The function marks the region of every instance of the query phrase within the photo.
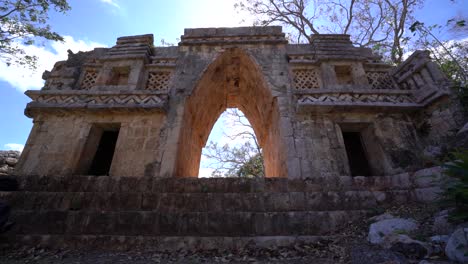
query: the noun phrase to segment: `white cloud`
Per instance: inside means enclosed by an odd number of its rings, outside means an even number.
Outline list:
[[[23,92],[29,89],[39,89],[43,86],[42,73],[46,70],[51,70],[56,61],[66,60],[68,55],[67,50],[69,49],[74,52],[91,50],[96,47],[103,47],[105,45],[90,41],[76,40],[70,36],[64,36],[64,42],[53,42],[51,45],[51,50],[46,49],[45,47],[32,45],[28,46],[20,45],[26,52],[27,54],[31,54],[38,57],[37,65],[37,69],[33,70],[19,66],[14,65],[10,66],[5,65],[5,63],[0,63],[0,79],[7,82],[20,91]]]
[[[102,2],[113,6],[120,9],[121,8],[120,5],[117,4],[115,0],[99,0]]]
[[[8,143],[3,146],[8,150],[12,150],[23,151],[24,147],[24,145],[15,143]]]

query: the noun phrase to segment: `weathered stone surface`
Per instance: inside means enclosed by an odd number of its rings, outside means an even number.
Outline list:
[[[384,214],[379,215],[369,218],[369,221],[373,222],[377,222],[388,219],[392,219],[396,218],[396,217],[388,213],[384,213]]]
[[[390,249],[395,252],[398,252],[410,259],[421,259],[430,255],[432,252],[430,245],[420,241],[411,238],[407,235],[401,234],[396,234],[392,234],[386,235],[382,244],[384,248]]]
[[[448,241],[445,249],[445,253],[451,260],[456,261],[460,263],[468,263],[468,253],[467,255],[468,249],[468,228],[459,227],[451,235]]]
[[[452,233],[455,229],[454,225],[448,221],[449,211],[450,210],[443,210],[435,215],[434,218],[432,229],[432,231],[436,233],[437,234],[444,235],[448,235]]]
[[[27,105],[26,114],[34,119],[34,126],[16,174],[58,176],[91,174],[90,167],[102,132],[111,129],[118,131],[118,138],[108,175],[117,176],[159,178],[176,177],[197,177],[201,151],[205,144],[213,124],[223,110],[229,107],[236,107],[242,110],[252,124],[263,152],[266,177],[301,178],[334,178],[345,184],[352,182],[351,176],[362,176],[351,170],[350,160],[354,153],[348,153],[343,133],[359,133],[369,168],[365,176],[403,174],[392,185],[410,186],[413,175],[401,173],[407,170],[416,170],[427,164],[421,157],[423,150],[441,143],[442,135],[462,125],[457,118],[450,116],[458,109],[456,104],[445,109],[438,107],[450,94],[449,84],[435,65],[431,62],[427,52],[417,51],[398,67],[383,64],[370,50],[354,47],[348,35],[326,35],[314,36],[313,44],[303,45],[288,44],[281,27],[264,27],[260,28],[224,28],[186,29],[177,47],[153,47],[153,35],[145,35],[120,37],[112,48],[98,48],[90,52],[71,53],[67,61],[57,62],[52,70],[43,75],[47,82],[41,91],[27,91],[33,101]],[[433,126],[427,139],[423,139],[417,129],[425,122]],[[418,179],[415,184],[422,188],[429,184]],[[407,114],[406,109],[422,114]],[[379,202],[386,199],[380,195]]]
[[[9,150],[10,151],[4,151],[0,150],[0,176],[4,175],[8,175],[12,174],[20,156],[21,152],[17,151],[13,151]]]
[[[405,257],[401,254],[387,249],[383,249],[378,247],[372,246],[363,245],[361,246],[355,247],[351,249],[351,264],[366,264],[387,263],[404,264],[408,263]]]
[[[3,195],[17,207],[14,215],[19,223],[15,232],[25,237],[31,234],[39,235],[31,240],[56,233],[64,241],[70,234],[95,245],[109,237],[114,243],[119,237],[162,236],[165,243],[172,244],[170,236],[269,237],[325,235],[364,215],[370,210],[386,204],[413,201],[432,202],[436,197],[437,185],[417,175],[441,174],[437,168],[410,174],[427,165],[421,153],[434,145],[441,145],[445,134],[461,125],[459,119],[451,116],[458,109],[456,104],[441,107],[450,95],[450,85],[430,59],[427,52],[417,51],[398,67],[383,64],[371,50],[354,47],[348,35],[316,35],[312,44],[288,44],[281,27],[253,27],[249,28],[223,28],[187,29],[176,47],[153,47],[153,35],[119,37],[115,46],[76,54],[70,53],[67,61],[57,62],[52,70],[43,74],[46,82],[42,90],[25,92],[32,99],[24,113],[33,119],[34,124],[21,158],[16,165],[17,156],[1,158],[0,173],[9,173],[7,166],[14,164],[20,190],[18,194]],[[243,111],[253,127],[264,157],[265,179],[197,179],[202,149],[216,120],[225,108],[236,107]],[[404,219],[385,219],[373,224],[369,239],[374,242],[399,229],[413,230],[415,223]],[[428,134],[421,130],[425,122],[433,126]],[[174,248],[187,241],[174,239]],[[217,245],[215,238],[206,243]],[[38,222],[33,222],[32,215],[37,215]],[[113,142],[106,147],[101,142]]]
[[[371,224],[369,229],[368,238],[369,242],[373,244],[382,244],[385,240],[386,236],[394,234],[397,234],[401,232],[410,232],[415,230],[418,228],[418,224],[414,220],[410,219],[394,218],[392,219],[385,219]]]

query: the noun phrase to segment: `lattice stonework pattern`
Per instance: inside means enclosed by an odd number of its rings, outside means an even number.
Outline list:
[[[294,75],[294,85],[295,89],[315,89],[320,88],[319,76],[317,70],[313,69],[301,69],[299,70],[295,70],[293,71]]]
[[[372,89],[395,89],[395,86],[391,78],[387,72],[367,72],[366,75],[369,83],[372,87]]]
[[[167,90],[169,86],[170,76],[171,78],[171,72],[155,71],[153,72],[149,72],[148,78],[146,86],[146,89],[151,90]]]
[[[82,90],[86,90],[91,89],[94,85],[96,81],[97,77],[97,72],[95,71],[86,71],[81,84],[81,87],[80,87]]]

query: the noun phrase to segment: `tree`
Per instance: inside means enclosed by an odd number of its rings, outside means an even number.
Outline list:
[[[21,45],[32,45],[41,39],[57,41],[63,41],[62,36],[52,30],[49,24],[47,24],[49,11],[52,9],[57,12],[63,13],[71,9],[66,0],[0,0],[0,60],[8,65],[15,64],[27,66],[33,69],[36,67],[37,56],[26,54]]]
[[[264,175],[263,155],[251,125],[248,122],[242,112],[235,108],[226,109],[226,114],[231,123],[227,125],[231,127],[236,126],[241,127],[242,129],[232,134],[228,135],[225,132],[224,135],[233,141],[241,138],[244,142],[238,145],[229,146],[228,144],[221,146],[211,140],[205,148],[202,155],[212,161],[210,165],[214,170],[211,176],[220,177],[263,177]]]
[[[298,43],[304,42],[313,43],[312,35],[328,33],[341,34],[350,34],[355,45],[372,48],[395,63],[399,63],[403,60],[404,46],[408,40],[405,29],[410,25],[414,18],[413,14],[416,8],[423,4],[423,0],[237,0],[235,7],[240,10],[248,12],[255,16],[255,25],[264,26],[278,23],[291,30],[290,39]]]

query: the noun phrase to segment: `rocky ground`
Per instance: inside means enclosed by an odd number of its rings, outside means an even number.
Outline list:
[[[0,150],[0,176],[8,175],[12,173],[16,164],[17,164],[20,155],[20,151],[10,151],[12,150],[4,151]]]
[[[31,247],[14,247],[5,244],[0,250],[0,263],[130,263],[326,263],[350,263],[354,264],[379,263],[391,264],[406,263],[432,264],[451,263],[446,256],[445,247],[449,236],[441,234],[455,231],[455,226],[450,224],[446,220],[446,213],[440,210],[434,205],[418,205],[407,205],[375,210],[375,216],[353,223],[338,232],[338,236],[321,240],[310,244],[298,244],[287,247],[269,248],[257,248],[249,246],[240,250],[181,251],[173,252],[141,251],[116,252],[100,250],[93,251],[37,248]],[[372,232],[377,232],[380,242],[375,244],[368,241],[372,236]]]

